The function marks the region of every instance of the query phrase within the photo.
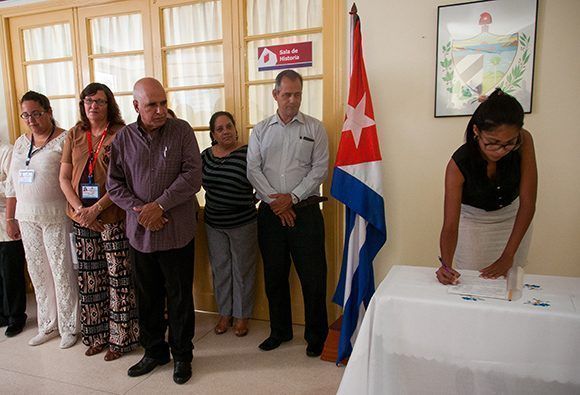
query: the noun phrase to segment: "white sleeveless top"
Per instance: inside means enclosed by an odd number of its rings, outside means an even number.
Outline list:
[[[62,150],[68,131],[64,131],[59,136],[48,142],[44,148],[34,154],[28,166],[26,166],[26,161],[30,147],[30,139],[25,135],[20,136],[15,142],[12,157],[8,182],[6,186],[6,197],[16,197],[17,201],[15,216],[19,221],[25,221],[41,223],[61,223],[67,221],[66,210],[66,199],[59,185],[59,175]],[[19,183],[19,174],[22,169],[34,170],[33,182],[27,183]]]

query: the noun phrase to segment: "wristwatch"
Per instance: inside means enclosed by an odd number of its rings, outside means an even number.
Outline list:
[[[292,204],[297,204],[299,201],[299,199],[295,194],[291,193]]]

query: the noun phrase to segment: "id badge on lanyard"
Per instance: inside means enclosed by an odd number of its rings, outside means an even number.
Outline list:
[[[99,185],[98,184],[86,183],[82,183],[81,186],[81,199],[99,199],[100,197]]]
[[[35,169],[29,169],[28,167],[33,156],[37,153],[41,151],[47,145],[54,133],[56,129],[54,125],[52,130],[45,142],[40,148],[34,150],[34,134],[31,135],[30,146],[26,160],[25,164],[26,168],[19,170],[18,183],[21,184],[29,184],[33,183],[35,174]]]
[[[81,199],[97,199],[101,198],[99,185],[94,182],[94,173],[95,163],[98,157],[98,155],[102,147],[104,140],[106,136],[108,125],[103,132],[98,145],[94,153],[92,151],[92,135],[90,131],[87,131],[87,139],[89,154],[88,183],[81,183]]]
[[[19,175],[18,180],[19,184],[30,184],[32,183],[34,179],[35,171],[34,169],[20,169],[19,171]]]

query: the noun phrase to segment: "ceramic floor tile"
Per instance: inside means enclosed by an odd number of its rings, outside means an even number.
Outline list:
[[[86,387],[101,391],[107,391],[117,393],[124,393],[136,384],[126,374],[127,369],[140,357],[140,351],[135,351],[115,361],[107,362],[103,360],[104,353],[89,357],[84,355],[86,347],[79,342],[71,348],[64,350],[59,348],[60,338],[53,339],[44,344],[32,347],[27,344],[28,340],[37,333],[37,329],[28,327],[23,333],[0,344],[0,354],[5,355],[4,347],[10,354],[10,358],[0,358],[0,369],[8,370],[19,373],[30,373],[39,377],[49,378],[59,382]]]
[[[193,340],[194,344],[209,333],[213,333],[213,329],[218,319],[218,314],[213,313],[196,312],[195,325],[195,335]]]
[[[28,340],[37,333],[33,300],[29,304],[28,313],[30,317],[23,333],[13,338],[7,338],[0,331],[0,392],[24,394],[31,393],[87,394],[98,393],[127,394],[201,393],[206,394],[245,393],[252,394],[299,394],[303,393],[332,394],[336,392],[344,370],[317,358],[308,358],[305,354],[306,343],[303,338],[303,326],[295,326],[293,340],[270,352],[263,352],[257,347],[269,334],[269,322],[250,320],[248,335],[239,339],[231,330],[222,335],[215,335],[213,328],[218,318],[216,314],[196,313],[196,334],[194,341],[193,377],[187,384],[180,386],[172,381],[173,362],[158,368],[148,375],[136,378],[128,377],[126,373],[129,367],[140,360],[143,354],[142,348],[108,363],[103,360],[104,352],[88,358],[84,354],[86,347],[79,342],[72,348],[65,350],[59,348],[59,337],[39,346],[33,347],[27,345]]]
[[[45,394],[72,395],[85,394],[89,395],[96,394],[110,394],[110,392],[103,392],[84,386],[78,386],[41,377],[4,370],[0,369],[1,394],[36,394],[40,393]]]
[[[276,350],[265,352],[258,349],[257,345],[269,335],[269,322],[250,321],[250,332],[247,337],[239,338],[230,331],[222,335],[209,334],[197,342],[194,354],[192,379],[184,385],[178,386],[172,382],[172,371],[170,367],[165,367],[131,389],[128,394],[155,393],[186,393],[197,392],[206,389],[203,393],[218,394],[244,393],[255,394],[331,394],[336,393],[344,370],[331,363],[322,361],[318,358],[310,358],[305,355],[306,344],[303,338],[303,327],[296,326],[294,340],[283,344]]]

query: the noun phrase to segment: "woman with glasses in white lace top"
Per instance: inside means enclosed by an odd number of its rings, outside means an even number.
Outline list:
[[[75,270],[72,263],[69,234],[70,230],[70,221],[65,214],[66,200],[59,186],[58,180],[62,148],[68,132],[56,125],[48,98],[40,93],[29,91],[20,100],[21,115],[30,130],[15,141],[6,194],[6,209],[7,231],[10,237],[15,240],[21,236],[24,246],[28,269],[35,291],[37,307],[38,334],[29,341],[29,345],[37,346],[61,334],[60,348],[70,348],[77,342],[78,324],[78,288]]]

